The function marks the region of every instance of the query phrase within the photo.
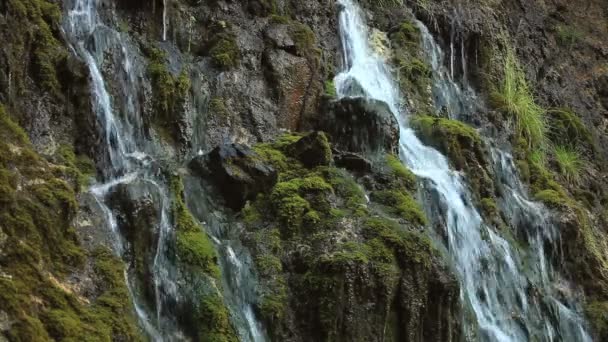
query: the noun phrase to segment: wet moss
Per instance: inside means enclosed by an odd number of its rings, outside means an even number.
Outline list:
[[[201,226],[193,216],[185,204],[183,196],[183,184],[180,177],[174,176],[171,181],[171,186],[173,197],[172,215],[174,224],[176,231],[176,240],[175,244],[177,255],[180,261],[187,265],[195,268],[215,278],[219,278],[220,272],[217,263],[217,255],[213,244]]]
[[[468,177],[469,182],[477,201],[479,201],[484,198],[490,198],[494,197],[494,184],[490,175],[489,167],[486,156],[485,145],[476,130],[472,127],[464,123],[457,120],[433,117],[425,115],[420,115],[415,117],[411,120],[411,124],[422,141],[433,146],[446,155],[455,168],[466,172]]]
[[[160,134],[162,138],[168,139],[171,141],[175,141],[179,140],[179,129],[177,129],[179,114],[183,112],[183,108],[191,87],[190,81],[186,69],[182,70],[179,75],[175,76],[168,69],[166,63],[166,53],[157,47],[150,47],[145,50],[148,57],[149,64],[147,70],[151,80],[153,96],[154,113],[151,124]]]
[[[381,218],[369,218],[364,223],[364,233],[368,239],[378,238],[388,247],[394,251],[398,261],[403,267],[412,262],[421,266],[426,270],[430,268],[432,261],[432,257],[436,252],[431,243],[429,238],[418,233],[404,229],[395,222],[389,219]]]
[[[230,323],[230,318],[229,313],[220,296],[218,295],[211,294],[201,299],[198,309],[197,321],[200,325],[198,340],[202,341],[217,342],[234,342],[238,341],[236,337],[233,329]]]
[[[425,62],[426,58],[425,54],[421,46],[422,39],[420,29],[410,20],[404,22],[395,29],[388,32],[388,36],[391,43],[392,55],[392,62],[397,72],[397,78],[402,92],[407,93],[408,97],[416,112],[425,112],[430,111],[432,107],[430,99],[431,95],[432,70],[429,64]]]
[[[451,159],[458,169],[463,169],[469,160],[481,159],[483,162],[484,158],[482,151],[482,142],[480,136],[474,128],[456,120],[421,115],[412,119],[411,124],[424,140],[431,142]]]
[[[372,192],[371,196],[372,200],[386,206],[388,212],[403,219],[412,224],[423,226],[427,224],[426,216],[425,215],[416,201],[406,192],[398,190],[385,190],[379,191]]]
[[[401,161],[397,156],[391,154],[387,154],[385,160],[386,158],[386,163],[389,168],[392,175],[395,179],[393,186],[396,187],[401,187],[408,190],[413,190],[416,186],[416,177]]]
[[[337,91],[334,83],[333,80],[326,80],[325,83],[324,87],[325,93],[326,96],[333,99],[337,97]]]

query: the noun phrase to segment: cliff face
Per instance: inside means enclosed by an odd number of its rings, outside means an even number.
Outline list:
[[[344,2],[279,0],[208,1],[183,0],[103,1],[6,0],[0,3],[0,138],[0,289],[0,341],[40,341],[95,337],[100,340],[301,341],[448,341],[490,338],[475,330],[470,305],[462,302],[463,276],[454,259],[445,206],[429,178],[415,176],[398,158],[403,123],[393,117],[391,104],[342,96],[366,95],[365,85],[353,83],[337,92],[333,78],[353,62],[342,53],[345,40],[338,17]],[[594,340],[608,339],[608,180],[606,176],[608,113],[608,9],[604,1],[445,0],[361,1],[371,51],[389,64],[411,127],[421,141],[445,155],[451,168],[462,175],[467,205],[476,208],[491,233],[484,240],[501,235],[521,257],[522,277],[534,284],[534,267],[523,266],[538,245],[530,237],[539,224],[529,218],[513,219],[510,175],[501,170],[497,150],[504,151],[529,199],[544,205],[543,214],[561,238],[541,242],[543,256],[558,276],[545,287],[527,286],[525,296],[536,306],[548,290],[587,319],[583,326]],[[522,326],[528,340],[540,337],[514,309],[509,324]],[[559,322],[559,314],[546,303],[540,315]]]

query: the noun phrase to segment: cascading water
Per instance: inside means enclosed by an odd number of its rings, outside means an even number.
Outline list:
[[[523,188],[517,183],[514,169],[505,162],[505,155],[497,159],[497,172],[505,176],[500,185],[505,189],[506,196],[501,200],[501,208],[506,212],[513,211],[514,225],[532,225],[528,232],[531,255],[524,255],[509,240],[502,237],[495,230],[484,223],[480,214],[472,204],[472,198],[461,175],[450,169],[447,159],[437,151],[422,144],[412,129],[407,126],[406,109],[402,108],[398,90],[391,77],[391,72],[382,57],[375,54],[368,44],[368,31],[357,5],[351,0],[338,0],[343,7],[340,16],[340,32],[342,41],[344,70],[335,79],[338,96],[343,97],[360,95],[352,92],[352,83],[356,83],[364,90],[366,97],[387,102],[400,125],[400,150],[401,158],[435,195],[428,199],[438,210],[432,217],[445,225],[447,240],[447,249],[461,283],[461,300],[464,308],[472,312],[472,321],[464,321],[466,338],[470,340],[495,341],[589,341],[583,321],[571,301],[564,304],[554,288],[560,277],[551,271],[542,244],[555,239],[554,229],[546,229],[550,224],[542,207],[525,199]],[[435,97],[440,107],[459,103],[459,109],[447,108],[457,114],[467,107],[460,104],[467,102],[461,97],[462,92],[447,71],[443,70],[442,53],[424,26],[418,23],[423,32],[424,43],[430,53],[435,75]],[[524,268],[524,258],[533,265],[528,273]]]
[[[76,0],[68,10],[65,30],[76,53],[82,57],[89,69],[92,81],[93,109],[102,127],[109,157],[109,168],[104,171],[104,183],[94,186],[90,190],[106,217],[109,225],[116,238],[116,249],[119,254],[123,254],[125,242],[119,232],[116,217],[106,203],[106,198],[110,190],[121,184],[132,184],[137,180],[154,188],[161,200],[158,242],[154,258],[153,271],[156,305],[155,317],[151,317],[139,302],[134,290],[130,275],[127,275],[127,283],[131,292],[135,307],[143,327],[151,339],[162,342],[164,336],[179,335],[172,324],[162,324],[162,301],[161,297],[174,292],[175,286],[171,280],[170,272],[164,251],[167,237],[170,233],[171,227],[168,221],[169,207],[169,199],[163,186],[156,180],[157,176],[151,166],[152,158],[143,152],[149,146],[141,146],[138,132],[141,132],[138,108],[136,108],[132,94],[136,93],[136,86],[133,82],[136,78],[131,73],[141,74],[141,70],[132,70],[132,64],[127,53],[128,49],[122,35],[99,22],[95,0]],[[104,50],[110,46],[117,48],[122,52],[122,68],[127,80],[123,90],[126,95],[126,117],[121,121],[114,115],[110,96],[107,92],[105,82],[99,67]]]
[[[177,327],[171,306],[181,300],[176,281],[179,272],[167,257],[167,242],[174,232],[170,221],[171,202],[166,184],[158,169],[156,159],[163,158],[162,149],[145,137],[138,96],[143,86],[140,82],[146,77],[141,63],[135,63],[129,51],[136,51],[135,46],[124,33],[120,33],[103,23],[97,14],[97,0],[74,0],[66,2],[67,14],[64,29],[73,50],[88,66],[91,78],[92,106],[100,124],[108,157],[108,165],[103,171],[103,183],[93,186],[90,190],[115,237],[115,252],[121,256],[128,247],[119,230],[117,218],[108,204],[108,194],[119,185],[127,185],[147,194],[152,194],[159,204],[157,240],[153,260],[152,273],[154,289],[154,308],[149,308],[141,302],[134,282],[135,276],[131,270],[127,270],[125,275],[131,296],[142,327],[152,341],[177,341],[186,339]],[[233,295],[227,300],[233,303],[232,317],[240,324],[236,324],[242,341],[261,342],[265,340],[262,328],[255,318],[252,307],[252,295]],[[225,277],[243,279],[251,271],[235,254],[230,244],[213,236],[219,247],[223,262],[222,270]],[[109,50],[121,52],[113,61],[120,66],[120,70],[112,70],[119,75],[120,98],[114,100],[107,91],[106,82],[100,70],[106,54]],[[166,7],[167,1],[163,1],[163,25],[162,40],[166,39],[167,28]],[[234,292],[245,291],[238,288],[229,291]],[[235,286],[240,286],[237,280]]]

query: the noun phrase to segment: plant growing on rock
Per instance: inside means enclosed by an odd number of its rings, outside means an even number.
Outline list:
[[[577,150],[564,146],[557,146],[554,150],[554,154],[555,160],[557,164],[559,172],[566,181],[571,184],[575,184],[579,182],[582,172],[585,166],[585,164]]]
[[[509,50],[506,56],[503,67],[503,77],[502,81],[497,88],[492,91],[491,98],[494,106],[504,111],[513,117],[518,135],[524,138],[530,148],[544,148],[546,143],[546,137],[548,129],[545,109],[536,103],[534,96],[529,86],[524,73],[517,61],[514,50]]]

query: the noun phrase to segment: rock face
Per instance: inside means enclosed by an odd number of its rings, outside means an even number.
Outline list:
[[[318,119],[318,128],[328,133],[332,142],[337,148],[353,152],[371,152],[382,150],[392,153],[398,152],[399,132],[398,124],[386,103],[379,101],[362,98],[343,98],[343,99],[325,104]]]
[[[277,173],[272,166],[266,163],[253,151],[244,145],[234,144],[230,144],[217,147],[208,154],[194,158],[189,164],[191,169],[204,177],[208,177],[217,188],[230,208],[237,210],[243,207],[246,201],[254,199],[258,193],[267,192],[277,183]]]
[[[326,135],[322,132],[314,132],[296,141],[296,142],[287,147],[290,154],[302,162],[306,167],[311,168],[318,166],[325,165],[325,166],[329,165],[332,159],[332,152]]]
[[[257,307],[273,341],[457,341],[460,333],[458,314],[458,282],[428,239],[416,230],[426,219],[411,196],[415,186],[414,177],[392,154],[376,161],[373,168],[364,162],[356,162],[370,167],[360,167],[355,176],[370,179],[363,188],[348,171],[331,166],[310,168],[302,162],[309,160],[290,152],[297,145],[308,146],[319,134],[313,133],[290,144],[281,143],[287,138],[265,145],[263,158],[280,170],[280,182],[273,187],[270,195],[252,202],[240,212],[245,229],[243,240],[252,252],[259,273],[261,297]],[[364,191],[371,191],[371,199],[367,199]]]

